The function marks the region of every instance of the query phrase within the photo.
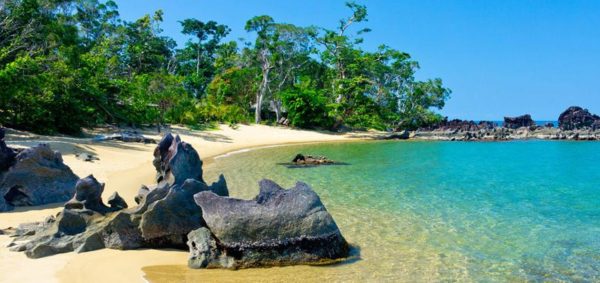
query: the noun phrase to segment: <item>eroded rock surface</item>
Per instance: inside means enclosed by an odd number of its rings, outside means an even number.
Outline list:
[[[504,122],[503,126],[506,128],[513,129],[517,129],[523,127],[533,127],[536,125],[535,123],[529,114],[519,116],[515,117],[504,117]]]
[[[201,208],[208,232],[205,227],[190,233],[188,243],[191,254],[189,266],[193,268],[208,268],[212,267],[233,268],[243,268],[263,266],[276,266],[296,264],[314,264],[331,262],[348,256],[349,246],[341,234],[334,220],[325,208],[317,194],[306,184],[299,182],[293,188],[286,190],[270,180],[262,180],[259,184],[260,192],[254,200],[243,200],[220,196],[207,191],[194,195],[196,202]]]
[[[60,153],[52,150],[49,145],[43,144],[23,150],[11,158],[10,149],[5,145],[3,141],[0,141],[0,159],[4,158],[1,163],[5,165],[9,165],[8,169],[4,171],[0,171],[0,211],[5,211],[10,210],[16,206],[33,206],[66,201],[73,195],[75,188],[75,184],[79,178],[74,174],[68,166],[64,164]]]
[[[564,130],[572,130],[588,128],[589,129],[600,129],[600,116],[592,114],[586,109],[576,106],[572,106],[560,114],[558,121],[559,123],[559,127]]]
[[[172,143],[157,161],[164,165],[159,173],[164,177],[158,184],[148,187],[144,186],[143,194],[138,196],[139,206],[129,208],[126,202],[116,192],[108,200],[109,206],[104,204],[101,197],[104,189],[104,184],[99,183],[92,175],[77,181],[74,197],[65,204],[65,208],[56,217],[52,217],[43,222],[21,225],[14,234],[15,240],[12,245],[12,250],[25,252],[28,257],[37,258],[65,252],[83,252],[105,248],[118,249],[159,248],[185,248],[188,232],[204,226],[201,208],[195,204],[193,195],[203,191],[210,191],[226,197],[228,192],[224,178],[209,186],[202,179],[201,162],[197,153],[190,145],[184,143],[168,134],[163,141],[168,140]],[[186,164],[193,165],[186,168]]]

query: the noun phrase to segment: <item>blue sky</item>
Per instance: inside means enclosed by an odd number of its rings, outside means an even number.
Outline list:
[[[441,113],[452,118],[483,120],[498,120],[505,116],[529,113],[537,120],[555,120],[563,110],[572,105],[578,105],[600,115],[600,1],[527,1],[448,1],[436,0],[380,1],[356,1],[367,6],[369,15],[365,26],[374,30],[364,37],[363,49],[372,50],[382,43],[409,53],[422,65],[416,76],[420,79],[439,77],[443,79],[446,86],[453,90],[452,96]],[[183,46],[186,38],[180,34],[179,21],[186,18],[196,18],[204,21],[213,20],[231,27],[230,40],[250,37],[243,29],[246,20],[256,15],[268,14],[279,22],[285,22],[303,26],[314,25],[332,28],[349,13],[341,0],[304,0],[300,1],[266,0],[176,0],[117,0],[122,18],[131,21],[159,9],[164,10],[164,34],[174,38]]]

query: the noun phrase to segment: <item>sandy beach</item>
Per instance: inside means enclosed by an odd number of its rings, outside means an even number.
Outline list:
[[[82,254],[68,253],[35,260],[29,259],[22,253],[11,252],[5,247],[11,240],[6,236],[0,236],[0,282],[144,282],[142,267],[146,266],[165,265],[185,265],[188,255],[187,251],[161,250],[144,250],[122,251],[106,249]],[[107,183],[103,195],[105,199],[116,191],[131,205],[135,204],[133,198],[142,184],[153,184],[155,174],[151,161],[155,144],[127,143],[117,141],[93,142],[88,138],[53,137],[34,135],[26,132],[10,131],[6,139],[8,145],[14,147],[24,147],[33,146],[39,143],[48,143],[55,150],[60,151],[66,164],[80,177],[92,174],[101,182]],[[298,143],[362,140],[371,137],[377,133],[356,133],[336,134],[257,125],[248,126],[242,125],[234,129],[223,124],[218,130],[202,131],[193,131],[185,128],[173,127],[170,132],[180,135],[184,141],[192,144],[207,165],[213,157],[251,148]],[[62,208],[59,203],[39,207],[19,208],[10,212],[0,213],[0,228],[16,227],[21,223],[39,221],[50,215],[58,213]],[[89,153],[97,156],[99,160],[87,162],[75,158],[77,153]],[[147,130],[146,136],[159,139],[160,135]]]

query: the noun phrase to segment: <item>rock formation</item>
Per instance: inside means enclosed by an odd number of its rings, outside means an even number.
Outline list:
[[[5,131],[4,128],[0,128],[0,172],[2,172],[8,170],[8,168],[14,164],[17,153],[12,149],[8,147],[7,146],[4,140],[5,135]]]
[[[572,106],[559,115],[559,119],[558,117],[559,127],[563,130],[571,130],[582,129],[586,128],[595,130],[600,128],[600,116],[592,114],[586,109],[576,106]]]
[[[42,144],[31,148],[25,149],[14,156],[15,151],[7,147],[3,140],[0,140],[0,164],[8,168],[4,170],[0,170],[0,212],[10,210],[16,206],[33,206],[66,201],[73,195],[78,178],[71,170],[68,166],[64,164],[60,153],[56,151],[52,151],[48,145]]]
[[[127,203],[117,194],[113,194],[108,201],[110,207],[104,204],[101,197],[105,185],[98,182],[92,175],[77,181],[73,198],[65,204],[65,209],[56,216],[39,223],[21,225],[15,233],[16,238],[12,245],[12,250],[25,252],[28,257],[37,258],[70,251],[81,252],[104,248],[119,249],[154,248],[186,248],[187,233],[203,226],[202,211],[195,203],[193,195],[203,191],[210,191],[222,196],[227,196],[228,192],[224,178],[220,177],[219,181],[208,187],[202,179],[201,162],[197,153],[191,146],[168,134],[161,142],[163,145],[162,149],[156,149],[161,157],[157,162],[161,164],[159,175],[163,177],[159,183],[139,196],[139,205],[128,209]],[[168,141],[172,141],[168,147],[164,146]]]
[[[292,163],[306,165],[316,165],[331,164],[336,163],[332,160],[331,160],[324,156],[315,156],[309,155],[297,154],[292,161]]]
[[[506,128],[513,129],[517,129],[523,127],[532,127],[536,125],[529,114],[519,116],[515,117],[504,117],[504,121],[503,126]]]
[[[263,180],[259,182],[260,191],[254,200],[243,200],[219,196],[206,190],[194,196],[196,202],[201,208],[206,226],[188,234],[188,244],[191,255],[188,265],[193,268],[206,268],[219,267],[232,269],[265,266],[278,266],[294,264],[320,264],[338,260],[348,256],[349,246],[341,234],[335,222],[324,206],[315,192],[306,183],[298,182],[294,188],[286,190],[270,180]]]
[[[264,180],[260,182],[260,193],[254,200],[246,201],[228,197],[227,183],[221,174],[218,181],[209,186],[202,180],[202,162],[192,146],[169,134],[160,141],[154,153],[158,184],[149,187],[143,186],[136,198],[137,206],[129,209],[126,202],[115,192],[108,200],[109,207],[101,200],[105,185],[100,183],[91,175],[76,182],[73,198],[66,203],[61,212],[38,223],[21,224],[15,231],[10,232],[15,239],[9,247],[14,251],[23,251],[29,258],[38,258],[66,252],[86,252],[104,248],[119,249],[158,248],[185,248],[187,242],[191,255],[188,266],[195,268],[240,268],[297,264],[321,264],[335,262],[348,256],[349,247],[331,216],[325,208],[316,193],[307,185],[300,182],[292,189],[284,190],[272,181]]]

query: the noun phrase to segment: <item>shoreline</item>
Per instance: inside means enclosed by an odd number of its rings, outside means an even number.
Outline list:
[[[181,265],[187,261],[188,252],[176,250],[131,250],[125,251],[106,249],[81,254],[67,253],[40,259],[29,259],[23,253],[11,252],[5,247],[12,240],[6,235],[0,235],[0,267],[1,281],[28,282],[109,282],[113,281],[146,282],[142,268],[149,266],[166,265]],[[156,144],[129,143],[114,141],[92,142],[90,138],[55,137],[35,135],[24,132],[11,130],[6,138],[9,145],[18,147],[31,146],[44,142],[49,143],[53,150],[60,151],[66,164],[81,178],[91,174],[106,184],[104,198],[116,191],[130,204],[134,205],[133,198],[141,185],[154,183],[155,173],[152,166],[152,154]],[[355,133],[337,134],[258,125],[241,126],[236,130],[222,124],[219,130],[195,131],[182,128],[174,128],[171,132],[182,135],[182,139],[196,147],[206,166],[221,156],[229,156],[241,152],[264,148],[315,143],[348,142],[375,140],[380,133]],[[62,204],[50,204],[42,206],[21,208],[8,212],[0,213],[0,229],[15,227],[19,224],[41,220],[62,210]],[[100,159],[93,162],[86,162],[76,158],[74,154],[83,152],[95,155]],[[17,270],[33,269],[40,271],[35,273],[13,272]],[[160,138],[157,134],[149,132],[142,132],[152,138]]]

